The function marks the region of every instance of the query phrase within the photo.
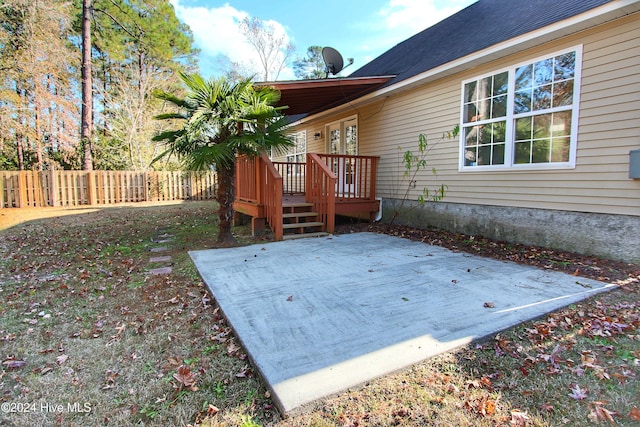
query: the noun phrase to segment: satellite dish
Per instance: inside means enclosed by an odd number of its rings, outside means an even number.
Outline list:
[[[337,75],[343,68],[344,63],[342,56],[336,49],[329,47],[324,47],[322,50],[322,54],[326,69],[327,76],[330,74]]]

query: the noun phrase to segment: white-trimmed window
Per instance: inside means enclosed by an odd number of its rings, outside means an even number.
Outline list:
[[[462,89],[460,170],[467,170],[533,168],[571,168],[575,166],[581,61],[581,46],[570,49],[463,82]]]
[[[291,135],[294,142],[292,146],[288,148],[288,151],[286,155],[286,161],[290,163],[304,163],[306,160],[306,131],[300,131]]]

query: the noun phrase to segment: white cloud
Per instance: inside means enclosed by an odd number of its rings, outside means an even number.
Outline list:
[[[396,34],[402,33],[401,41],[433,25],[460,10],[459,3],[466,4],[471,3],[468,1],[464,2],[448,0],[443,2],[436,0],[390,0],[387,6],[379,11],[379,15],[383,17],[386,28]]]
[[[246,42],[244,35],[240,32],[238,25],[244,18],[251,17],[249,13],[236,9],[227,3],[220,7],[191,7],[182,5],[179,0],[169,0],[175,9],[177,17],[191,28],[196,46],[201,49],[201,67],[213,66],[217,61],[220,55],[224,55],[234,62],[249,65],[254,64],[256,71],[260,69],[258,55],[253,47]],[[283,25],[275,21],[270,20],[263,23],[273,26],[276,35],[284,35],[287,41],[289,38]],[[202,69],[202,73],[205,77],[218,70]],[[281,78],[286,76],[291,70],[285,69],[281,74]]]

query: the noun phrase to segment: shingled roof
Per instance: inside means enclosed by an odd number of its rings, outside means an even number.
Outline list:
[[[349,77],[318,80],[263,82],[258,84],[276,87],[283,95],[278,106],[288,106],[284,113],[299,120],[306,116],[322,112],[366,96],[380,96],[391,90],[405,90],[428,79],[437,79],[469,67],[476,66],[556,38],[589,28],[640,10],[640,0],[479,0],[468,7],[397,45],[352,73]]]
[[[524,34],[563,20],[610,2],[612,0],[479,0],[461,11],[417,34],[392,48],[354,72],[349,77],[393,75],[397,76],[386,84],[394,84],[457,59]]]

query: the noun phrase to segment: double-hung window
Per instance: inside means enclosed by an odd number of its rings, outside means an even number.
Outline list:
[[[300,131],[290,135],[293,142],[292,146],[289,147],[286,157],[286,161],[289,163],[304,163],[306,160],[306,131]]]
[[[557,53],[471,80],[462,83],[462,92],[460,170],[467,170],[534,168],[570,168],[575,166],[580,77],[581,48],[577,47],[570,50]]]

